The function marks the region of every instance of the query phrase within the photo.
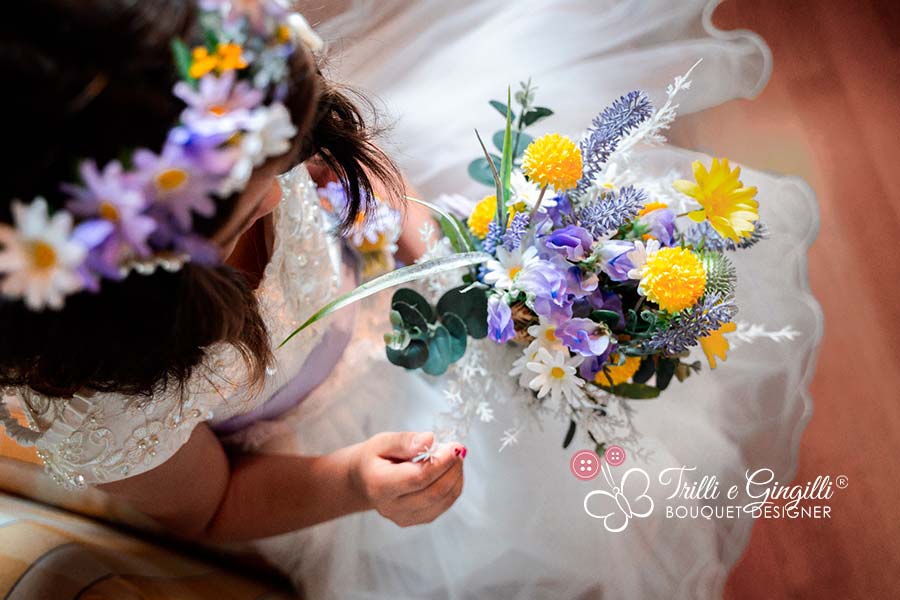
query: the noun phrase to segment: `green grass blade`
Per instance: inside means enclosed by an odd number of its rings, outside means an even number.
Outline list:
[[[283,341],[279,344],[279,348],[283,346],[291,339],[306,328],[325,317],[337,311],[358,301],[391,287],[437,274],[482,263],[492,259],[492,255],[482,252],[468,252],[440,258],[401,268],[364,283],[352,291],[338,297],[317,311],[295,330]]]
[[[409,201],[422,205],[438,215],[442,218],[442,224],[446,221],[446,226],[442,228],[446,235],[449,231],[452,245],[456,248],[460,248],[460,251],[468,252],[476,250],[469,237],[461,228],[458,220],[448,212],[432,203],[413,197],[407,195],[405,198]]]
[[[504,138],[500,173],[502,198],[498,195],[498,219],[501,230],[505,229],[506,217],[506,207],[510,197],[510,183],[513,158],[512,135],[512,115],[511,110],[508,110]],[[508,87],[508,98],[507,107],[510,103],[510,90]]]

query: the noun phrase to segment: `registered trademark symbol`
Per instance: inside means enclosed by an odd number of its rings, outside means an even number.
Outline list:
[[[845,475],[838,475],[835,480],[836,485],[839,489],[843,489],[847,488],[849,484],[849,478]]]

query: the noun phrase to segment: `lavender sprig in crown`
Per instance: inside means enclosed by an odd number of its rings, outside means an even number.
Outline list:
[[[45,199],[38,197],[28,203],[12,200],[13,223],[0,223],[0,296],[23,301],[30,310],[63,309],[67,296],[85,291],[99,292],[102,279],[121,280],[133,272],[150,273],[159,268],[175,272],[187,261],[218,261],[217,251],[192,229],[195,215],[208,218],[216,213],[216,200],[243,190],[254,168],[269,158],[287,152],[297,131],[286,108],[280,101],[288,87],[288,61],[301,43],[316,52],[323,44],[301,15],[290,11],[287,1],[232,2],[227,0],[198,0],[201,42],[176,39],[171,44],[179,78],[172,92],[186,105],[160,149],[122,148],[128,164],[115,160],[101,166],[89,157],[79,161],[77,182],[62,184],[61,189],[70,198],[62,209],[51,211]]]

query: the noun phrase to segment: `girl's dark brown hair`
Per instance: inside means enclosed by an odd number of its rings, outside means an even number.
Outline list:
[[[6,83],[0,98],[0,113],[5,117],[4,146],[16,152],[4,159],[4,172],[0,180],[0,222],[11,223],[10,201],[45,196],[53,209],[64,205],[59,183],[75,179],[78,158],[92,157],[101,165],[119,156],[123,149],[141,147],[159,150],[183,106],[171,92],[176,78],[169,46],[172,38],[195,39],[196,0],[30,0],[5,6],[0,24],[0,80]],[[247,277],[229,266],[187,265],[179,272],[130,277],[120,282],[104,280],[100,294],[83,293],[68,298],[63,311],[29,312],[21,302],[0,298],[0,386],[26,386],[49,396],[65,398],[84,390],[112,391],[130,395],[151,394],[162,386],[185,383],[209,346],[220,341],[235,345],[245,358],[251,382],[259,381],[272,357],[268,335]],[[291,61],[291,86],[284,101],[299,132],[286,167],[317,156],[332,169],[354,199],[373,197],[372,181],[384,182],[390,195],[401,190],[396,167],[376,146],[359,109],[341,92],[322,77],[308,51],[298,51]],[[211,236],[231,215],[237,196],[220,200],[215,218],[195,222],[195,230]],[[343,218],[348,227],[366,207],[366,200],[354,200]]]

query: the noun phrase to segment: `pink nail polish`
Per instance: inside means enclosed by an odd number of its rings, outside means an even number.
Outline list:
[[[467,450],[464,446],[463,448],[462,446],[461,453],[462,458],[465,458],[467,454]]]

